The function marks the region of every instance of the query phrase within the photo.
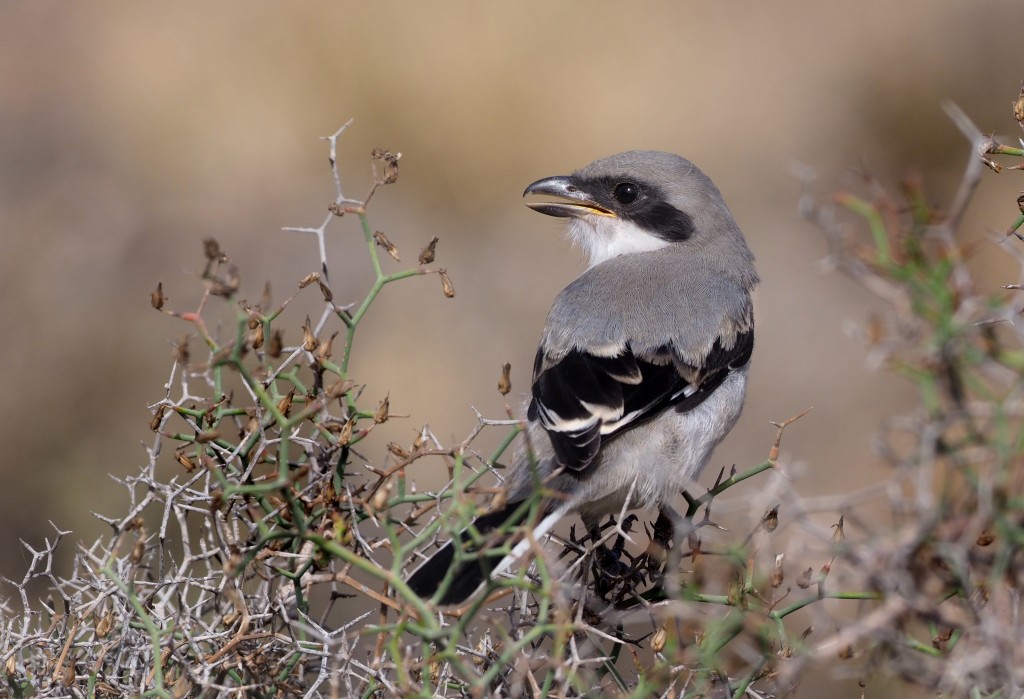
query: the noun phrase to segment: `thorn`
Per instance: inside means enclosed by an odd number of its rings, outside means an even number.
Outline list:
[[[780,423],[772,422],[770,423],[778,428],[776,437],[770,451],[768,460],[774,465],[777,461],[781,443],[782,435],[786,427],[803,417],[811,411],[814,407],[810,407]]]

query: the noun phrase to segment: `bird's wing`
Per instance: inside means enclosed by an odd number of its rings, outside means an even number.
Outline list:
[[[628,344],[609,357],[605,347],[598,354],[576,348],[550,356],[542,345],[538,352],[534,369],[533,395],[528,412],[529,420],[539,420],[549,436],[555,455],[560,465],[577,472],[583,471],[594,461],[602,444],[672,407],[681,412],[692,410],[709,397],[722,383],[730,372],[744,366],[749,360],[753,345],[753,328],[735,335],[727,350],[719,337],[700,367],[691,366],[680,358],[680,353],[670,343],[637,357]]]

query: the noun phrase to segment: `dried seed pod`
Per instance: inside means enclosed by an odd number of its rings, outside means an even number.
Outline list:
[[[797,586],[802,589],[806,589],[811,585],[812,581],[813,569],[809,567],[799,576],[796,582]]]
[[[504,363],[502,366],[502,370],[497,387],[501,395],[507,395],[511,390],[510,372],[511,368],[511,363]]]
[[[339,334],[335,331],[326,342],[320,344],[315,353],[315,357],[318,363],[322,364],[332,356],[332,344],[335,338]]]
[[[656,653],[661,653],[665,648],[667,640],[667,631],[665,626],[660,626],[655,632],[652,637],[650,645],[651,650]]]
[[[264,327],[261,323],[257,322],[256,326],[251,330],[250,337],[250,344],[255,349],[260,349],[264,343]]]
[[[372,166],[375,183],[383,185],[394,183],[398,177],[398,162],[401,157],[401,153],[394,153],[382,148],[375,148],[371,150],[372,160]],[[383,172],[378,173],[377,166],[379,160],[383,165]]]
[[[277,408],[280,413],[286,417],[288,417],[296,392],[294,388],[289,390],[288,394],[281,399],[277,404]]]
[[[159,429],[168,408],[167,404],[160,404],[157,408],[149,424],[150,429],[155,432]]]
[[[270,357],[276,359],[280,357],[283,351],[283,331],[279,329],[272,330],[272,332],[270,341],[267,352]]]
[[[162,282],[158,282],[156,289],[151,294],[151,304],[154,309],[161,311],[167,298],[163,295]]]
[[[439,238],[435,235],[429,242],[420,252],[418,258],[419,265],[426,265],[432,263],[435,259],[437,242],[439,242]]]
[[[371,507],[376,511],[380,511],[384,509],[394,487],[394,478],[388,478],[373,494],[370,501]]]
[[[318,272],[314,272],[307,275],[300,280],[299,285],[300,289],[304,288],[311,284],[320,280],[320,276]]]
[[[75,664],[73,659],[69,659],[68,663],[63,669],[61,676],[60,682],[65,688],[70,686],[74,683],[75,677]]]
[[[439,269],[438,272],[441,280],[443,293],[446,298],[453,298],[455,295],[454,287],[445,269]]]
[[[198,466],[187,456],[181,452],[175,452],[175,459],[185,468],[188,473],[192,473]]]
[[[380,424],[386,422],[389,417],[389,393],[379,404],[373,418],[375,423]]]
[[[333,303],[333,294],[330,289],[322,280],[318,280],[317,282],[320,289],[325,302],[329,303]]]
[[[305,324],[302,326],[303,332],[303,341],[302,348],[306,351],[311,352],[315,350],[318,344],[318,341],[312,330],[309,316],[307,316]]]
[[[489,630],[484,634],[477,643],[475,649],[475,653],[472,657],[472,662],[479,667],[487,663],[489,654],[493,651]]]
[[[105,638],[109,633],[112,628],[114,615],[112,610],[108,610],[106,614],[98,621],[95,629],[97,637],[101,638]]]
[[[422,450],[428,438],[428,426],[424,425],[422,429],[417,434],[412,446],[414,452],[418,452]]]
[[[779,506],[777,505],[764,515],[762,522],[762,526],[766,532],[771,533],[777,529],[778,523],[778,514]]]
[[[350,443],[353,435],[354,424],[352,420],[348,420],[344,424],[338,435],[338,445],[344,446]]]
[[[400,261],[397,247],[387,236],[383,231],[378,230],[373,233],[373,239],[378,246],[384,249],[386,253],[396,261]]]
[[[348,379],[339,379],[325,387],[325,395],[330,399],[334,399],[342,397],[351,390],[351,388],[355,386],[355,382]]]
[[[411,455],[410,452],[396,442],[392,441],[387,446],[387,450],[393,455],[400,460],[408,459]]]

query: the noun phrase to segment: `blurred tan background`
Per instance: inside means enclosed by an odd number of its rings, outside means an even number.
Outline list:
[[[753,379],[743,420],[715,457],[715,464],[752,465],[764,459],[775,430],[768,424],[812,405],[816,410],[789,433],[783,448],[806,493],[842,493],[864,485],[879,473],[869,443],[881,417],[913,405],[907,384],[864,367],[865,350],[843,332],[844,322],[866,318],[873,302],[851,282],[815,268],[826,247],[816,230],[798,218],[795,162],[815,168],[822,192],[851,182],[850,170],[864,168],[890,184],[908,172],[921,172],[934,202],[948,202],[969,148],[941,110],[942,99],[955,100],[983,129],[1012,132],[1009,105],[1024,77],[1024,65],[1011,60],[1024,13],[1020,0],[969,3],[947,0],[738,3],[295,3],[245,2],[138,4],[33,0],[0,5],[0,363],[6,375],[0,418],[3,452],[0,498],[0,574],[20,578],[26,558],[18,539],[37,544],[52,533],[48,519],[87,542],[105,531],[91,513],[122,514],[125,494],[106,474],[131,475],[145,459],[150,404],[160,399],[170,364],[170,342],[189,328],[149,308],[149,291],[161,280],[174,308],[187,309],[199,298],[200,240],[213,235],[241,267],[244,297],[255,299],[268,278],[278,299],[317,265],[314,239],[280,231],[282,226],[318,226],[334,193],[322,137],[353,116],[355,122],[338,144],[347,195],[361,197],[369,182],[368,152],[375,145],[403,152],[400,181],[379,193],[370,216],[410,261],[433,234],[459,295],[444,300],[436,276],[388,288],[361,333],[353,370],[374,400],[390,390],[392,410],[413,417],[391,428],[406,442],[425,421],[443,438],[462,439],[475,423],[470,404],[497,418],[505,405],[494,389],[501,362],[512,361],[514,391],[527,391],[534,349],[550,300],[583,266],[559,234],[561,223],[528,211],[519,198],[525,184],[624,149],[651,148],[680,152],[699,164],[719,184],[758,258],[763,283],[757,295],[758,336]],[[332,225],[330,247],[336,300],[359,300],[368,280],[365,252],[353,221]],[[964,231],[973,238],[1006,226],[1016,215],[1017,173],[987,174]],[[1014,271],[997,249],[978,256],[986,284],[1012,282]],[[384,439],[365,449],[372,459],[384,455]]]

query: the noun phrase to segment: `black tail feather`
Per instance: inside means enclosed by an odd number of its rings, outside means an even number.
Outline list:
[[[478,558],[460,563],[453,571],[451,582],[438,602],[442,606],[462,603],[482,585],[504,557],[504,553],[481,552]],[[454,564],[456,543],[452,540],[447,543],[410,575],[406,582],[417,595],[426,599],[434,595]],[[522,503],[512,503],[498,510],[481,516],[474,520],[473,527],[484,537],[505,525],[517,525],[526,518],[526,507],[517,515]],[[471,538],[465,530],[459,536],[462,546],[467,550],[472,550]]]

